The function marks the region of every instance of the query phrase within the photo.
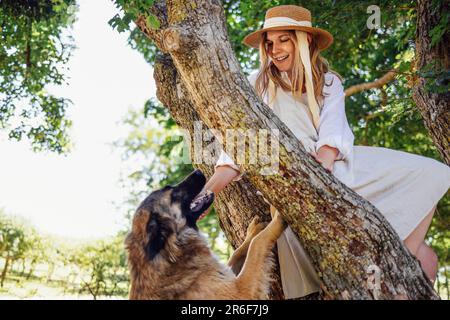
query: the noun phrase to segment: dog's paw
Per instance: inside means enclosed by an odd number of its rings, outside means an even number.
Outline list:
[[[272,222],[282,230],[283,230],[287,227],[287,223],[285,221],[282,217],[278,210],[275,210],[273,215],[272,218]]]
[[[262,222],[258,216],[255,216],[247,228],[246,238],[248,239],[252,239],[254,237],[266,227],[268,223],[266,222]]]
[[[272,205],[270,205],[270,211],[271,217],[273,220],[274,216],[278,213],[278,210]]]

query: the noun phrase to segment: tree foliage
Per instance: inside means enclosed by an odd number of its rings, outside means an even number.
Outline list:
[[[73,24],[77,8],[74,0],[42,0],[38,1],[24,0],[0,0],[0,129],[6,130],[10,139],[19,140],[27,137],[35,150],[49,150],[61,153],[67,151],[69,146],[67,131],[72,122],[66,117],[66,111],[70,103],[68,99],[55,96],[47,91],[48,86],[64,84],[64,66],[70,58],[74,46],[72,37],[65,31]]]
[[[9,217],[0,210],[0,258],[4,259],[3,268],[1,272],[1,278],[0,283],[2,288],[6,277],[12,266],[16,261],[21,260],[25,261],[27,258],[31,258],[32,264],[32,268],[42,256],[42,242],[41,238],[35,229],[25,223],[17,218]]]
[[[128,271],[125,251],[123,244],[123,236],[118,236],[113,238],[98,241],[82,245],[73,250],[69,260],[78,268],[78,278],[74,284],[76,290],[81,293],[89,293],[95,300],[100,296],[110,296],[119,295],[123,296],[127,294],[129,282],[128,279]]]

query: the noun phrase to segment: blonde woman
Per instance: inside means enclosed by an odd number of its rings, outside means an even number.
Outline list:
[[[450,168],[436,160],[404,152],[379,147],[353,146],[354,137],[345,114],[345,97],[340,75],[329,69],[327,62],[321,57],[320,52],[332,44],[333,36],[326,31],[312,26],[310,11],[298,6],[288,5],[275,7],[267,11],[263,28],[247,36],[244,40],[245,45],[259,49],[261,64],[260,70],[248,78],[256,91],[302,143],[307,150],[328,170],[349,187],[376,206],[394,228],[410,252],[417,257],[430,281],[434,282],[437,270],[437,256],[424,240],[438,202],[450,186]],[[319,291],[319,281],[310,260],[291,229],[287,228],[277,242],[283,290],[286,298],[301,297]],[[243,173],[223,151],[213,175],[204,187],[217,194],[231,182],[239,179]]]

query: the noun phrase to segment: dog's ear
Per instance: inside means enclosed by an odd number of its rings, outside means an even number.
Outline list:
[[[149,222],[148,220],[147,229],[148,241],[145,249],[148,260],[153,260],[156,255],[163,249],[166,243],[168,238],[173,232],[173,231],[169,223],[156,214],[157,215],[151,215]]]

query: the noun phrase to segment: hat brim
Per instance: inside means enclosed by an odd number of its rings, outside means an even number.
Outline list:
[[[330,46],[333,42],[333,36],[327,31],[319,28],[303,26],[279,26],[277,27],[273,27],[269,28],[261,29],[250,34],[245,37],[243,41],[244,44],[250,47],[258,49],[263,33],[269,31],[293,30],[297,30],[304,31],[310,33],[314,36],[314,40],[317,44],[319,50],[324,50]]]

